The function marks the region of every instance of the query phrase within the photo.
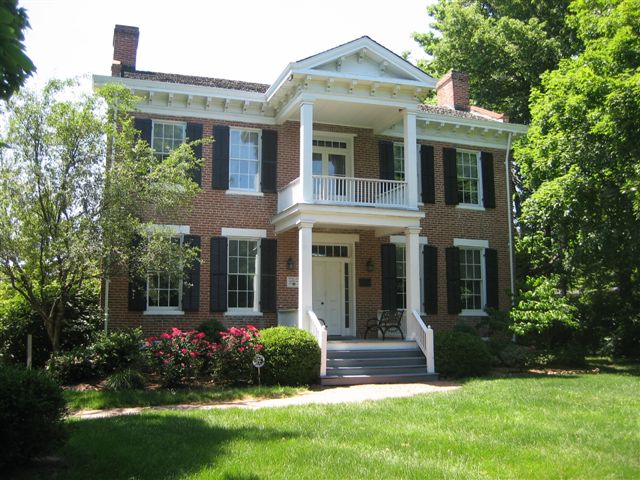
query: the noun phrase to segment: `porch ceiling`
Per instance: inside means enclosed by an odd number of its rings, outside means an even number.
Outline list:
[[[371,129],[377,132],[385,130],[397,123],[402,121],[402,111],[398,106],[394,106],[322,99],[318,99],[314,102],[313,119],[314,123],[339,125]],[[300,108],[294,108],[286,120],[300,121]]]

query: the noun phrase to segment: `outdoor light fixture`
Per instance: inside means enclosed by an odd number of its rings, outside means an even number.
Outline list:
[[[372,260],[371,258],[367,261],[366,266],[366,268],[368,272],[373,272],[374,268],[374,265]]]
[[[290,256],[286,262],[287,270],[292,271],[294,267],[294,263],[292,257]]]

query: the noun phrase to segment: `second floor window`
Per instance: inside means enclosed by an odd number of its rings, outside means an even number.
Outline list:
[[[255,191],[259,190],[260,184],[259,180],[260,168],[260,133],[257,131],[234,129],[230,129],[229,151],[229,188],[239,190]]]
[[[405,181],[404,156],[404,145],[399,143],[394,143],[393,147],[394,163],[394,180],[399,181]]]
[[[155,152],[156,157],[163,161],[170,153],[174,149],[185,141],[186,135],[186,125],[183,123],[154,121],[153,124],[152,145],[151,145]]]
[[[480,191],[480,160],[478,152],[470,152],[457,150],[456,155],[457,183],[458,187],[458,204],[480,205],[481,192]]]

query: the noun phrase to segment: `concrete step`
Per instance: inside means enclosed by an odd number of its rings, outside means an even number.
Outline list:
[[[327,367],[327,376],[364,375],[377,375],[400,374],[421,374],[426,372],[426,368],[424,364],[415,364],[410,366],[402,365],[369,366],[349,367]]]
[[[327,358],[327,367],[349,367],[372,366],[402,365],[409,366],[420,365],[424,367],[426,365],[424,356],[418,356],[390,357],[383,357],[379,358],[373,357],[366,357],[360,358],[356,357],[350,358]]]
[[[424,373],[420,374],[411,373],[407,374],[368,375],[336,375],[321,377],[321,385],[346,385],[369,384],[409,383],[428,382],[438,380],[438,375]]]

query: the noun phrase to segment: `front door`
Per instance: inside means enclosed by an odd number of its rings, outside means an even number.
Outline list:
[[[329,335],[342,335],[344,323],[344,278],[342,274],[344,267],[344,261],[339,259],[323,258],[313,258],[313,309],[318,318],[324,319]]]

